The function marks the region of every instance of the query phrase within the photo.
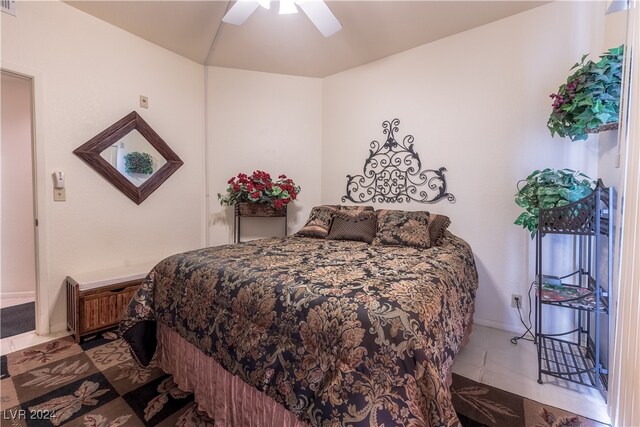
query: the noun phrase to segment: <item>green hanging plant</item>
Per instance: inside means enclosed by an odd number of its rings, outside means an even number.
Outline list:
[[[519,189],[515,199],[516,204],[526,210],[518,216],[514,223],[530,231],[532,239],[537,231],[539,210],[562,206],[575,202],[591,194],[595,186],[595,182],[585,174],[568,169],[555,170],[547,168],[541,171],[536,169],[526,179],[519,182]],[[523,182],[524,186],[520,187]]]
[[[547,125],[553,137],[556,133],[561,137],[568,137],[573,141],[587,139],[588,134],[616,128],[619,120],[623,51],[623,45],[612,49],[600,56],[600,61],[596,62],[589,60],[585,62],[587,55],[583,56],[580,62],[575,64],[571,69],[577,69],[567,80],[566,84],[561,85],[558,92],[549,96],[554,99],[552,112]]]
[[[124,156],[125,168],[125,172],[128,173],[153,174],[153,160],[152,156],[148,153],[135,152],[131,152]]]

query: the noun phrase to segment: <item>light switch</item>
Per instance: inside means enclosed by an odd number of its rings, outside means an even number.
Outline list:
[[[148,109],[149,105],[148,104],[148,98],[145,96],[141,95],[139,96],[140,102],[140,107],[147,109]]]
[[[66,201],[66,192],[65,188],[54,188],[54,201]]]

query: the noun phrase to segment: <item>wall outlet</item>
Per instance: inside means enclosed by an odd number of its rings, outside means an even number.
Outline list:
[[[516,308],[520,307],[521,309],[523,306],[523,300],[521,295],[513,294],[512,293],[511,300],[511,307]]]

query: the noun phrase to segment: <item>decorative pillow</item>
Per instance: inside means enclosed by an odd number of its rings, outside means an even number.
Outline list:
[[[339,205],[339,209],[340,211],[348,214],[354,216],[359,214],[363,212],[367,212],[369,211],[374,212],[374,208],[371,206],[347,206]]]
[[[338,205],[323,205],[319,206],[313,207],[311,211],[306,225],[294,235],[301,237],[308,237],[325,238],[328,234],[331,227],[333,216],[338,210]]]
[[[430,236],[428,227],[429,223],[429,213],[425,211],[418,211],[414,212],[397,210],[388,210],[385,209],[377,211],[377,226],[378,230],[373,245],[409,246],[420,248],[429,248],[431,244]]]
[[[353,216],[350,212],[339,212],[334,215],[333,222],[327,239],[338,240],[349,240],[362,241],[367,243],[371,243],[376,235],[376,227],[377,219],[374,211],[366,211]]]
[[[443,215],[430,213],[429,218],[429,222],[428,227],[431,247],[432,246],[440,245],[445,234],[445,230],[447,229],[451,222],[449,217]]]

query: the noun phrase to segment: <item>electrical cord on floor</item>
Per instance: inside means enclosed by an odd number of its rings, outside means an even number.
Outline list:
[[[532,342],[536,343],[536,338],[534,334],[531,330],[532,326],[531,317],[532,310],[531,297],[531,291],[533,287],[536,282],[535,281],[531,283],[528,293],[529,308],[528,317],[529,327],[525,323],[522,317],[521,305],[519,300],[516,298],[516,303],[519,316],[520,320],[522,324],[526,329],[524,333],[520,336],[514,337],[510,339],[510,342],[516,346],[519,340],[523,340]],[[527,335],[532,336],[528,339]]]

